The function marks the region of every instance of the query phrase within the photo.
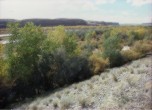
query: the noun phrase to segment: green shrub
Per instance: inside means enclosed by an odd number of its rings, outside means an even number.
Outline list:
[[[13,81],[10,81],[8,75],[7,70],[8,66],[4,56],[4,45],[0,44],[0,108],[2,108],[9,103],[8,102],[7,100],[12,99],[7,97],[11,96],[10,95],[11,86],[13,85]]]
[[[49,32],[46,42],[44,45],[46,46],[43,46],[47,48],[43,49],[47,51],[45,52],[52,52],[56,50],[58,48],[59,48],[63,47],[69,55],[74,55],[75,53],[76,47],[77,49],[77,44],[76,39],[74,34],[69,34],[65,32],[65,28],[62,26],[57,26],[55,29]]]
[[[16,79],[25,80],[26,83],[27,81],[30,77],[36,70],[38,61],[39,61],[39,57],[41,53],[41,47],[46,36],[44,35],[43,30],[39,27],[34,26],[32,23],[27,23],[23,28],[19,28],[19,24],[11,24],[9,25],[10,31],[12,35],[9,38],[9,42],[6,47],[7,53],[6,51],[7,60],[8,58],[9,70],[9,75],[12,77],[10,78]]]
[[[140,32],[132,31],[128,33],[128,45],[133,45],[135,41],[140,40],[142,40],[144,38],[143,35],[144,37],[143,33],[142,33],[139,31]]]
[[[4,81],[9,78],[7,78],[8,76],[7,71],[8,65],[4,57],[4,47],[1,43],[0,45],[0,82],[4,82],[2,81],[6,82]]]
[[[40,73],[44,75],[44,78],[46,83],[46,87],[58,87],[62,86],[66,84],[70,84],[70,83],[74,82],[90,77],[89,63],[88,63],[87,59],[80,56],[79,55],[77,44],[76,40],[73,34],[67,34],[65,31],[64,27],[60,26],[58,27],[56,27],[55,30],[50,31],[50,33],[48,36],[47,40],[45,41],[44,46],[46,48],[42,49],[45,50],[43,56],[42,54],[42,58],[39,63],[39,69]]]
[[[19,99],[27,97],[31,97],[36,94],[43,93],[43,91],[52,89],[83,80],[101,72],[108,66],[113,67],[122,65],[126,61],[130,61],[138,58],[142,55],[152,50],[152,42],[145,39],[150,39],[150,32],[145,30],[147,28],[133,27],[135,28],[127,27],[114,27],[116,28],[108,27],[102,27],[101,29],[97,30],[93,28],[88,31],[88,27],[83,28],[79,29],[73,28],[67,31],[63,26],[59,26],[51,28],[48,35],[44,33],[42,28],[36,26],[31,23],[27,23],[24,27],[20,27],[19,24],[10,24],[10,33],[12,34],[9,40],[9,44],[6,45],[6,53],[7,54],[3,55],[3,47],[4,46],[0,45],[0,85],[5,85],[7,81],[7,78],[11,77],[12,85],[15,81],[15,86],[10,89],[16,95],[15,99]],[[125,51],[120,51],[122,46],[127,44],[132,45],[131,50]],[[117,81],[116,77],[113,79]],[[142,39],[144,41],[138,41]],[[98,53],[100,49],[101,53]],[[54,107],[57,107],[56,103]],[[73,31],[72,29],[77,29]],[[129,34],[127,33],[129,30]]]
[[[41,61],[39,65],[39,70],[40,70],[42,74],[46,74],[45,80],[48,81],[47,84],[53,87],[59,87],[63,86],[67,84],[70,84],[74,82],[78,82],[79,81],[90,77],[91,76],[91,72],[89,67],[89,63],[87,59],[83,57],[77,56],[75,56],[69,57],[64,48],[58,48],[57,50],[52,53],[54,54],[47,55],[43,55],[43,59]]]
[[[75,50],[77,49],[77,45],[76,40],[74,36],[70,36],[66,35],[68,36],[64,39],[63,44],[64,48],[65,48],[67,53],[70,55],[75,55],[76,54]]]
[[[104,48],[103,55],[104,58],[108,58],[109,59],[110,67],[119,66],[123,64],[123,59],[120,53],[120,41],[119,37],[113,36],[114,37],[110,37],[104,40],[103,47]]]

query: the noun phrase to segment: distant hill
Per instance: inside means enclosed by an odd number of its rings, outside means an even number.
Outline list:
[[[20,22],[22,26],[26,24],[28,22],[32,22],[36,25],[45,26],[43,27],[48,26],[55,26],[59,25],[70,26],[83,25],[87,25],[87,22],[85,20],[79,19],[27,19],[20,21]]]
[[[0,28],[6,28],[7,24],[10,22],[16,22],[18,20],[12,19],[0,19]]]
[[[108,22],[100,21],[102,22],[98,21],[86,21],[82,19],[71,19],[61,18],[59,19],[25,19],[21,20],[9,19],[0,19],[0,28],[5,28],[7,27],[7,23],[12,22],[18,22],[22,25],[20,26],[24,26],[27,22],[32,22],[36,25],[39,26],[39,25],[44,27],[51,26],[55,26],[60,25],[69,26],[84,25],[94,26],[103,25],[119,25],[119,23],[113,22]]]
[[[28,19],[20,20],[6,19],[0,19],[0,28],[6,28],[7,24],[7,23],[12,22],[18,22],[22,25],[20,26],[24,26],[27,22],[32,22],[36,25],[39,26],[39,25],[44,27],[49,26],[55,26],[59,25],[70,26],[83,25],[87,25],[87,22],[85,20],[79,19]]]
[[[120,24],[117,22],[110,22],[98,21],[87,21],[88,23],[88,25],[100,26],[101,25],[111,25],[118,26]]]
[[[152,26],[152,23],[144,23],[141,25],[146,26]]]

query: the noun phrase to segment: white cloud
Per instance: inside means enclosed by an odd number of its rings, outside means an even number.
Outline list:
[[[73,17],[80,18],[80,13],[83,13],[83,15],[90,12],[91,13],[95,12],[96,13],[95,11],[99,11],[98,7],[99,5],[108,4],[114,3],[116,0],[0,0],[0,8],[1,12],[0,14],[0,18],[15,18],[19,19],[28,18],[36,18],[34,17],[40,18],[38,17],[42,18],[46,17],[50,18],[67,17]],[[77,12],[77,17],[76,15]]]
[[[128,12],[128,10],[124,10],[120,8],[120,10],[114,10],[113,6],[115,2],[120,2],[117,0],[0,0],[0,19],[3,18],[21,19],[32,18],[47,18],[51,19],[56,18],[81,18],[87,20],[109,21],[116,21],[121,23],[125,23],[136,22],[136,23],[149,21],[151,20],[151,16],[143,18],[143,17],[136,15],[138,16],[132,16],[132,12]],[[142,5],[144,0],[124,0],[133,5],[135,5],[135,1],[138,2],[139,2],[137,6]],[[111,6],[111,8],[106,9],[108,8],[101,7],[105,4],[107,4]],[[148,3],[152,0],[145,0],[144,4]]]
[[[152,4],[152,0],[127,0],[127,3],[130,3],[134,6],[141,6],[147,4]]]
[[[119,14],[122,14],[122,16],[126,16],[126,17],[130,16],[130,13],[126,11],[123,11]]]
[[[95,0],[95,4],[99,5],[98,4],[100,5],[101,4],[113,3],[117,0]]]

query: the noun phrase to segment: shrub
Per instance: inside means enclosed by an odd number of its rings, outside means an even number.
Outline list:
[[[121,54],[126,61],[130,61],[135,60],[139,58],[140,58],[141,55],[139,55],[141,54],[133,50],[127,50],[125,51],[121,51]]]
[[[144,30],[142,30],[143,32],[142,33],[139,29],[138,31],[130,31],[128,34],[128,42],[127,40],[128,44],[129,45],[133,45],[135,41],[144,39],[145,32],[144,31]]]
[[[151,28],[149,27],[146,32],[144,36],[144,39],[148,40],[152,40]]]
[[[109,63],[109,60],[107,59],[103,59],[103,58],[96,55],[96,54],[92,54],[94,55],[91,55],[89,59],[90,59],[91,67],[91,68],[93,72],[93,74],[98,74],[104,71],[104,70]]]
[[[72,104],[74,104],[74,100],[73,99],[75,98],[68,96],[70,97],[67,96],[65,96],[61,98],[60,105],[62,110],[64,110],[69,109]]]
[[[89,77],[90,76],[90,72],[88,64],[89,64],[86,58],[83,58],[79,56],[79,51],[80,51],[77,46],[76,40],[74,36],[74,35],[66,33],[64,27],[60,26],[58,27],[56,27],[55,30],[51,31],[46,41],[45,42],[43,47],[46,47],[42,50],[45,50],[43,56],[42,54],[42,58],[39,63],[39,69],[40,73],[47,77],[44,77],[47,86],[45,87],[49,88],[50,86],[54,87],[58,87],[63,86],[63,85],[72,83],[77,81],[82,80]],[[58,40],[59,39],[61,40]]]
[[[47,76],[45,78],[46,86],[47,84],[49,89],[49,86],[55,87],[59,87],[63,86],[67,84],[70,84],[74,82],[78,82],[79,81],[90,77],[91,75],[90,69],[89,68],[89,64],[86,58],[76,56],[70,57],[67,54],[64,48],[59,48],[61,49],[57,49],[52,55],[43,55],[43,57],[39,65],[39,72],[40,70],[42,74],[46,74],[43,76]]]
[[[4,58],[4,47],[1,43],[0,45],[0,77],[8,76],[7,75],[7,64]]]
[[[11,98],[7,98],[10,96],[11,92],[10,90],[11,90],[12,83],[13,82],[9,81],[7,71],[7,66],[8,68],[6,60],[4,58],[4,52],[3,51],[4,47],[1,43],[0,45],[0,108],[4,107],[9,102]]]
[[[85,43],[84,48],[83,46],[83,50],[85,50],[89,52],[91,52],[97,47],[95,46],[96,44],[95,45],[92,43]]]
[[[68,36],[64,39],[63,44],[63,45],[66,50],[66,52],[70,55],[68,56],[72,55],[75,55],[76,53],[75,49],[76,50],[77,49],[77,45],[76,40],[74,36],[70,36],[66,35]]]
[[[89,66],[88,60],[86,58],[80,57],[78,55],[77,45],[75,37],[73,35],[69,35],[65,32],[64,27],[60,26],[56,28],[48,35],[48,38],[43,32],[42,28],[34,26],[32,23],[28,23],[23,27],[19,28],[19,24],[9,24],[10,30],[12,34],[10,38],[9,39],[9,44],[6,45],[6,59],[8,63],[8,76],[9,74],[11,80],[16,82],[14,87],[12,87],[12,91],[15,95],[15,99],[20,98],[21,99],[26,97],[30,97],[34,95],[42,93],[44,90],[48,90],[52,88],[58,87],[78,81],[85,79],[91,76]],[[1,59],[3,57],[0,57],[0,61]],[[1,60],[0,65],[2,62]]]
[[[90,97],[86,97],[83,93],[82,95],[80,95],[78,99],[79,105],[80,105],[82,109],[91,107],[93,105],[93,101]]]
[[[57,48],[62,48],[62,46],[69,55],[70,57],[70,55],[74,55],[75,53],[75,51],[77,47],[76,39],[74,34],[69,34],[65,32],[65,28],[62,26],[58,26],[54,29],[56,30],[49,31],[51,32],[49,33],[45,44],[44,44],[46,48],[43,50],[46,50],[46,52],[49,52],[47,53],[55,51]]]
[[[26,83],[29,78],[35,71],[36,67],[37,69],[37,64],[39,60],[39,56],[41,53],[41,47],[46,36],[44,35],[43,30],[39,27],[34,26],[32,23],[27,23],[23,28],[19,28],[19,24],[10,24],[9,27],[12,34],[9,39],[9,43],[8,43],[6,48],[7,52],[8,53],[6,53],[9,65],[9,73],[11,77],[11,78],[16,79],[24,80]]]
[[[92,33],[92,37],[95,38],[97,37],[96,31],[93,31]]]
[[[93,39],[90,41],[90,43],[94,48],[98,48],[98,44],[97,40]]]
[[[93,36],[92,37],[92,32],[90,31],[86,33],[85,36],[85,41],[90,41],[91,40]]]
[[[3,53],[3,46],[4,45],[0,44],[0,57],[2,57]]]
[[[137,40],[139,41],[135,41],[135,44],[134,42],[133,46],[131,50],[123,51],[121,51],[121,55],[124,57],[125,61],[129,61],[137,59],[141,57],[147,53],[147,52],[151,52],[152,50],[151,41],[141,40]]]
[[[120,53],[120,39],[118,37],[114,36],[112,37],[110,37],[104,40],[103,47],[104,48],[103,55],[104,58],[108,58],[110,63],[110,67],[119,66],[123,64],[123,59]]]
[[[11,102],[13,97],[14,97],[12,92],[11,90],[12,84],[13,86],[13,81],[9,80],[9,77],[7,69],[8,69],[8,66],[4,52],[4,45],[0,44],[0,108],[2,108],[6,106],[7,104]]]
[[[133,44],[133,49],[137,52],[138,52],[142,54],[146,54],[147,52],[151,52],[152,50],[152,43],[149,41],[143,41],[139,40],[141,41],[136,41],[134,45]]]
[[[58,26],[57,28],[56,26],[54,30],[50,30],[47,36],[47,37],[42,45],[44,45],[42,47],[43,53],[47,53],[48,54],[54,52],[52,51],[56,51],[54,50],[62,46],[64,45],[62,45],[66,37],[66,35],[65,30],[63,26]]]
[[[12,87],[12,91],[15,95],[15,99],[18,99],[16,98],[20,97],[20,99],[27,97],[27,96],[30,97],[36,94],[36,91],[38,88],[39,94],[42,89],[43,91],[43,75],[39,73],[38,67],[38,63],[41,58],[42,54],[42,46],[43,42],[46,37],[42,29],[42,28],[35,26],[31,23],[26,24],[24,27],[20,28],[19,29],[19,24],[15,23],[9,25],[9,30],[10,28],[11,35],[9,38],[9,42],[6,46],[6,52],[5,56],[8,64],[8,75],[10,79],[10,80],[14,82],[14,86]]]
[[[62,59],[62,62],[59,62],[60,68],[57,74],[54,75],[53,80],[54,83],[60,85],[58,86],[62,86],[66,84],[70,84],[71,83],[80,81],[90,77],[91,75],[90,69],[89,68],[89,64],[87,60],[88,59],[86,59],[82,57],[73,57],[71,58],[67,59],[69,58]],[[60,58],[60,56],[56,57],[59,58]]]
[[[6,61],[4,57],[4,47],[1,43],[0,45],[0,88],[2,86],[6,86],[8,82],[8,77],[7,70],[8,66]]]
[[[112,30],[109,30],[104,33],[102,34],[104,35],[102,35],[104,39],[106,39],[110,37],[110,31]]]

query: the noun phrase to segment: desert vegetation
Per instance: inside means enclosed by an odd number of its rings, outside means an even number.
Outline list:
[[[151,56],[146,57],[139,60],[134,61],[130,64],[124,65],[124,66],[106,70],[106,71],[99,75],[94,76],[88,80],[78,83],[73,84],[68,87],[57,90],[53,92],[55,93],[45,95],[38,98],[35,98],[34,101],[29,102],[16,106],[15,109],[20,110],[20,109],[33,110],[37,110],[41,109],[52,110],[87,110],[85,109],[94,110],[134,110],[151,110],[152,106],[151,105],[152,96],[151,98],[152,89],[151,70]]]
[[[103,86],[108,83],[113,83],[109,77],[112,77],[115,82],[123,81],[125,79],[119,79],[117,76],[120,72],[117,74],[106,73],[104,71],[108,68],[121,66],[126,63],[143,57],[148,53],[152,52],[152,36],[150,27],[143,27],[139,26],[135,27],[126,27],[121,26],[117,27],[111,26],[106,26],[87,29],[75,27],[78,29],[68,27],[68,29],[63,26],[59,26],[52,28],[43,28],[39,26],[36,26],[32,23],[27,23],[24,27],[20,27],[19,23],[12,23],[8,25],[11,35],[9,38],[9,43],[4,45],[0,43],[0,108],[6,107],[10,104],[15,102],[19,102],[27,98],[37,96],[35,95],[43,94],[47,91],[52,91],[58,88],[63,87],[76,82],[82,81],[91,77],[94,76],[91,80],[100,80],[99,77],[93,75],[100,75],[98,74],[104,75],[101,79],[106,79],[99,86]],[[66,109],[70,107],[75,104],[74,99],[75,99],[74,95],[67,97],[62,97],[60,93],[57,92],[54,98],[48,99],[52,105],[53,109],[61,107],[61,108]],[[94,102],[95,97],[89,98],[85,94],[81,94],[78,101],[82,108],[91,107]],[[85,83],[89,86],[82,88],[75,85],[76,90],[83,91],[88,91],[88,88],[93,88],[92,96],[96,96],[96,94],[99,94],[98,85],[90,85],[89,83]],[[127,80],[131,86],[137,86],[134,81],[131,76],[132,74],[130,73]],[[126,103],[126,100],[130,100],[122,93],[125,98],[121,98],[123,103]],[[69,91],[65,89],[65,94],[75,94]],[[115,103],[111,101],[109,94],[107,100],[111,104]],[[40,104],[44,104],[44,106],[50,105],[46,102]],[[121,69],[126,76],[125,68]],[[108,107],[107,103],[105,104],[98,105]],[[33,109],[37,109],[37,106],[33,105]],[[118,89],[123,93],[122,89]],[[120,104],[119,107],[124,105]],[[150,66],[147,64],[147,68]]]

